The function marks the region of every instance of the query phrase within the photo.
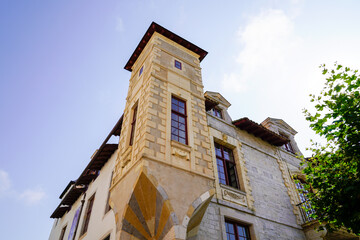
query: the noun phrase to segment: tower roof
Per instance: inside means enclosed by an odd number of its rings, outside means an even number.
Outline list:
[[[163,27],[154,22],[152,22],[148,29],[141,40],[128,61],[124,68],[125,69],[129,71],[132,71],[132,67],[150,39],[154,33],[155,32],[157,32],[182,46],[199,55],[199,60],[201,61],[204,59],[208,52],[195,45]]]

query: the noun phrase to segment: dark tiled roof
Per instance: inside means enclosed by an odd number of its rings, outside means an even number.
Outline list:
[[[98,150],[92,158],[87,166],[76,181],[72,181],[66,188],[61,195],[61,197],[65,196],[64,197],[61,202],[55,210],[50,217],[53,218],[61,218],[71,207],[74,203],[80,196],[83,192],[83,189],[86,189],[87,185],[91,183],[99,174],[100,169],[104,166],[113,153],[117,150],[119,144],[109,144],[107,143],[111,136],[120,136],[123,119],[123,115],[121,117]],[[85,188],[78,188],[75,186],[85,186]],[[67,188],[69,190],[66,195]]]
[[[273,145],[277,146],[281,146],[289,141],[289,140],[279,135],[274,132],[255,122],[245,117],[234,121],[232,123],[237,127],[242,130],[244,130],[253,135],[260,138],[265,141]]]
[[[157,32],[182,46],[199,55],[199,60],[202,61],[205,57],[207,54],[207,52],[199,47],[170,31],[154,22],[152,22],[150,26],[139,43],[124,68],[129,71],[132,71],[132,67],[145,47],[148,42],[154,33],[155,32]]]

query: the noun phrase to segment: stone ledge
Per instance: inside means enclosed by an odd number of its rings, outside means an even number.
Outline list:
[[[220,184],[220,187],[223,199],[228,201],[236,203],[243,206],[247,207],[247,204],[246,193],[238,189],[233,188],[222,184]]]

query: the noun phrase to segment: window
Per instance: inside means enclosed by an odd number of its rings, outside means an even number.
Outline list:
[[[222,184],[228,185],[230,186],[238,189],[239,187],[236,170],[236,166],[235,164],[233,155],[232,150],[215,143],[215,150],[217,163],[219,182]]]
[[[66,226],[64,227],[63,227],[60,235],[59,240],[63,240],[64,238],[64,237],[66,230],[67,226]]]
[[[176,60],[175,59],[175,64],[174,64],[176,68],[177,68],[181,70],[182,70],[182,63]]]
[[[185,144],[187,144],[187,136],[186,115],[186,106],[185,101],[172,97],[172,103],[171,124],[171,139],[179,142]]]
[[[304,180],[299,178],[295,178],[295,183],[300,199],[301,202],[298,205],[300,208],[304,222],[306,222],[314,220],[311,216],[311,214],[315,213],[309,201],[307,196],[306,196],[308,192],[304,187],[305,182]]]
[[[109,204],[110,192],[111,183],[113,175],[114,172],[112,172],[110,180],[109,188],[108,193],[106,204],[105,209],[105,214],[111,210],[111,208]]]
[[[130,140],[129,145],[132,146],[133,144],[134,139],[135,135],[136,120],[137,114],[137,105],[133,110],[133,114],[131,126]]]
[[[104,240],[110,240],[110,234],[103,239]]]
[[[289,140],[287,143],[286,143],[282,146],[283,148],[284,149],[289,152],[294,153],[295,153]],[[287,139],[289,139],[289,137],[285,135],[280,133],[281,136]]]
[[[143,65],[139,71],[139,75],[140,77],[143,71]]]
[[[215,116],[219,118],[223,119],[222,115],[222,111],[218,108],[213,108],[212,111],[213,116]]]
[[[84,220],[81,232],[81,236],[82,235],[87,232],[89,222],[91,215],[93,205],[94,201],[95,193],[88,201],[87,208],[85,214]]]
[[[288,142],[283,145],[283,146],[285,150],[289,152],[294,153],[294,151],[290,143],[291,142]]]
[[[227,240],[250,240],[250,237],[249,230],[248,226],[240,225],[242,224],[227,221],[225,222],[226,228],[226,230]]]

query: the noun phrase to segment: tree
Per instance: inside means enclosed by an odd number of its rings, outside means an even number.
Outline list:
[[[360,78],[358,70],[353,70],[335,63],[334,69],[330,70],[324,64],[319,67],[322,69],[322,74],[326,76],[326,82],[324,87],[318,96],[311,94],[311,102],[315,103],[316,114],[312,114],[309,110],[304,110],[306,120],[310,122],[310,126],[314,131],[325,139],[325,144],[313,142],[309,149],[313,154],[311,158],[306,160],[305,167],[303,171],[306,175],[306,181],[305,188],[309,192],[308,197],[312,207],[316,212],[311,216],[316,219],[330,231],[336,230],[344,227],[355,234],[360,235],[360,175],[359,175],[360,163]]]

